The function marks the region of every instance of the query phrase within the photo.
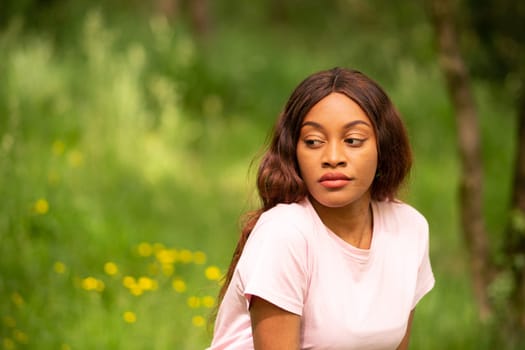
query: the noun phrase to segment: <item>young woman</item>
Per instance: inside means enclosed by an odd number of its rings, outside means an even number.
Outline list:
[[[310,75],[294,90],[276,125],[271,143],[263,158],[258,172],[257,185],[263,206],[245,224],[219,297],[220,303],[210,350],[228,349],[253,349],[262,350],[285,349],[407,349],[416,304],[435,285],[429,258],[428,224],[424,217],[410,206],[396,199],[396,193],[411,168],[411,151],[404,126],[392,103],[380,86],[358,71],[335,68]]]

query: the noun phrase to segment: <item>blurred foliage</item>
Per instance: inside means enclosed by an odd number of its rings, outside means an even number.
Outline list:
[[[185,8],[179,15],[168,19],[154,7],[155,3],[113,1],[3,1],[0,5],[0,220],[0,307],[2,347],[7,348],[40,348],[191,349],[204,348],[211,337],[204,324],[217,289],[216,277],[228,264],[238,233],[239,215],[256,204],[251,165],[292,88],[310,72],[339,65],[361,69],[380,82],[390,94],[407,123],[417,161],[405,197],[428,217],[431,229],[431,254],[438,285],[418,306],[411,344],[416,349],[493,349],[491,325],[479,325],[472,299],[457,215],[456,187],[458,170],[454,120],[434,57],[431,29],[418,2],[339,0],[322,1],[210,1],[213,29],[207,38],[195,35]],[[487,221],[493,233],[503,228],[510,189],[510,170],[515,139],[506,135],[513,127],[511,97],[497,92],[486,82],[474,81],[482,120],[487,177]],[[508,287],[504,279],[494,286],[494,295],[501,297]]]
[[[523,81],[525,77],[525,64],[524,60],[525,54],[525,6],[521,1],[511,0],[500,1],[488,0],[477,1],[467,0],[467,7],[472,11],[465,11],[465,20],[473,30],[469,34],[466,46],[474,73],[488,78],[506,82],[514,93],[519,89],[523,89]]]

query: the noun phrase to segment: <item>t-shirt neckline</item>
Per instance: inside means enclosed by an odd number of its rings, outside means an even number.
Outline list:
[[[349,243],[344,240],[331,230],[324,224],[308,198],[306,198],[307,205],[312,214],[320,227],[322,227],[331,240],[341,249],[344,254],[348,256],[353,260],[362,265],[369,263],[374,255],[374,252],[378,243],[378,237],[380,230],[380,220],[378,207],[376,202],[371,200],[371,204],[373,219],[373,225],[371,243],[369,249],[358,248]]]

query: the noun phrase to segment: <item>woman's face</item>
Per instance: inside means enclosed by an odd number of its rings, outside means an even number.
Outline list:
[[[363,110],[352,100],[342,93],[331,93],[313,106],[304,118],[297,147],[297,158],[301,176],[310,194],[316,202],[326,207],[339,208],[360,203],[367,205],[370,200],[370,188],[376,172],[378,155],[377,150],[377,144],[373,124]]]

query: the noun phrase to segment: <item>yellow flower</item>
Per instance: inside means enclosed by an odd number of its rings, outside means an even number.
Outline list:
[[[174,249],[161,249],[156,252],[156,257],[159,262],[163,264],[174,264],[177,258],[177,251]]]
[[[141,289],[146,290],[151,290],[149,291],[155,290],[158,288],[158,284],[157,281],[152,279],[148,277],[140,277],[138,281],[138,285],[139,285]]]
[[[220,269],[216,266],[208,266],[205,270],[205,275],[208,280],[210,280],[215,281],[220,279],[221,278],[221,274]]]
[[[64,274],[66,270],[66,267],[64,263],[59,261],[57,261],[56,263],[55,261],[53,268],[56,273],[60,274]]]
[[[113,262],[106,262],[104,266],[104,270],[107,275],[113,276],[117,274],[118,272],[118,266]]]
[[[130,290],[131,294],[135,296],[139,296],[143,294],[144,290],[137,284],[130,288]]]
[[[84,162],[84,155],[78,150],[73,150],[69,152],[68,157],[68,162],[70,166],[74,168],[82,166]]]
[[[209,308],[211,308],[215,306],[215,298],[211,296],[203,296],[201,300],[203,306]]]
[[[204,252],[200,251],[197,251],[193,253],[193,260],[195,264],[201,265],[205,264],[206,260],[206,255]]]
[[[18,343],[25,344],[28,342],[28,338],[27,334],[19,330],[14,330],[13,332],[13,336],[14,338]]]
[[[126,323],[135,323],[137,320],[136,314],[134,312],[130,311],[127,311],[123,313],[123,318]]]
[[[36,213],[41,215],[46,214],[49,210],[49,204],[47,200],[42,198],[39,198],[34,204],[33,208]]]
[[[12,328],[16,327],[16,321],[13,317],[9,316],[4,316],[3,318],[3,322],[5,326]]]
[[[138,254],[142,257],[149,257],[153,253],[153,249],[152,245],[146,242],[141,242],[137,247]]]
[[[123,285],[127,288],[129,289],[133,287],[136,283],[136,281],[134,277],[130,276],[125,276],[123,279]]]
[[[182,293],[186,291],[187,287],[185,281],[179,278],[175,278],[172,283],[172,286],[175,291],[179,293]]]
[[[196,308],[200,307],[201,302],[199,298],[195,296],[191,296],[187,298],[187,303],[190,308]]]
[[[97,280],[93,277],[87,277],[82,280],[82,288],[86,290],[92,290],[96,289],[97,284]]]
[[[14,304],[19,307],[23,305],[24,304],[24,300],[23,298],[19,293],[15,292],[11,294],[11,299]]]
[[[93,277],[87,277],[83,279],[81,284],[83,289],[87,290],[88,291],[94,291],[101,292],[105,289],[105,285],[104,282]]]
[[[3,348],[7,350],[15,349],[16,348],[15,344],[13,340],[9,338],[3,338]]]
[[[59,155],[63,154],[63,153],[65,149],[65,143],[60,140],[55,140],[52,145],[52,150],[53,154],[58,156]]]
[[[186,264],[191,262],[193,258],[193,256],[192,252],[186,249],[179,251],[179,259],[182,263],[186,263]]]
[[[97,280],[97,285],[95,289],[98,292],[103,292],[105,288],[105,283],[101,280]]]
[[[192,324],[197,327],[201,327],[205,325],[206,322],[204,317],[197,315],[192,318]]]

